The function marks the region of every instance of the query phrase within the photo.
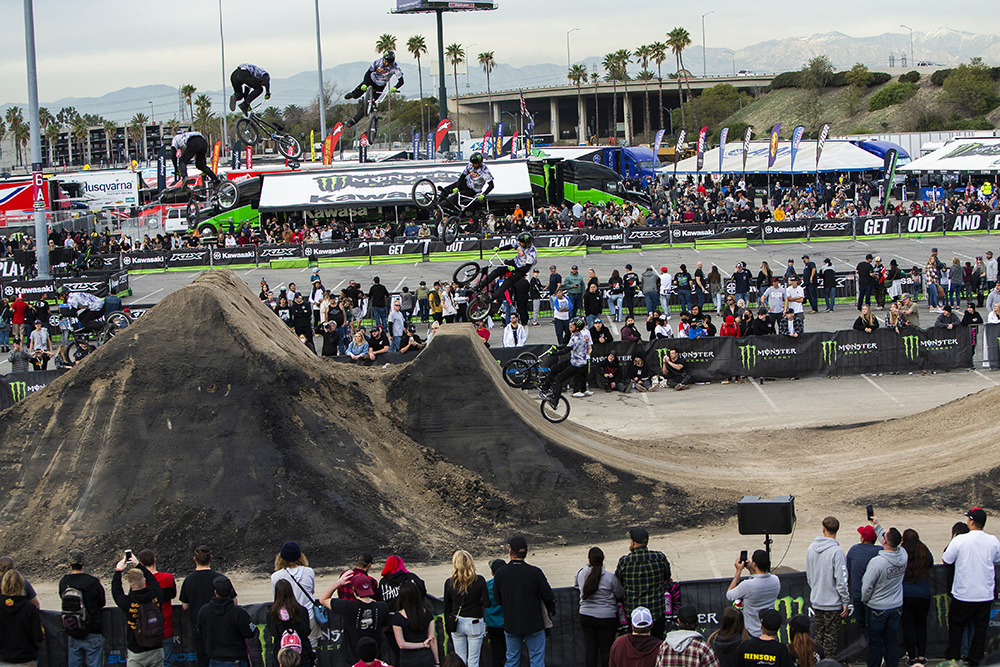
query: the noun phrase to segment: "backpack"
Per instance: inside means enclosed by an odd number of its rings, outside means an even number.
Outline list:
[[[158,648],[162,643],[164,632],[164,619],[161,606],[156,598],[152,600],[138,604],[136,627],[132,631],[137,644],[143,648]]]
[[[81,638],[88,634],[88,618],[82,592],[75,588],[67,587],[61,597],[61,617],[63,628],[68,634],[77,638]]]

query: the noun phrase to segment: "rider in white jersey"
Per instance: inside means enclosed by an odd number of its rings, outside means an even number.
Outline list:
[[[481,153],[475,151],[470,157],[470,161],[456,182],[442,189],[447,193],[446,199],[457,209],[459,193],[466,197],[475,197],[475,201],[470,203],[466,208],[467,211],[476,203],[482,202],[485,198],[495,187],[493,176],[488,168],[483,162],[483,157]]]
[[[395,60],[395,51],[389,50],[380,58],[374,61],[365,74],[363,82],[344,96],[345,100],[362,98],[369,85],[373,87],[372,96],[377,99],[383,92],[390,80],[395,76],[396,82],[389,92],[394,92],[403,86],[404,82],[402,70]],[[353,117],[349,117],[343,124],[347,127],[351,127],[367,114],[367,110],[363,104]]]

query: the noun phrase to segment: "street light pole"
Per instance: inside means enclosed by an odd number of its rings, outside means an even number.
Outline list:
[[[37,77],[32,0],[24,0],[24,16],[29,110],[30,146],[32,168],[34,223],[36,254],[37,278],[46,280],[51,278],[49,258],[43,188],[45,184],[42,173],[41,131],[39,120],[39,107],[37,87]]]
[[[571,67],[570,46],[570,34],[581,29],[578,28],[574,28],[566,32],[567,48],[567,73]]]
[[[703,77],[707,77],[707,55],[705,31],[705,17],[715,12],[712,10],[701,15],[703,38]]]
[[[908,26],[902,24],[899,26],[908,30],[910,35],[910,54],[911,66],[915,66],[914,58],[913,43],[913,30]]]
[[[323,77],[320,26],[319,0],[315,0],[316,34],[317,58],[318,68],[319,90],[320,124],[320,130],[321,140],[325,141],[327,135],[325,113],[325,94]]]
[[[223,18],[222,9],[222,0],[219,0],[220,47],[221,54],[222,74],[223,87],[222,85],[223,101],[222,124],[223,135],[222,148],[223,156],[225,154],[228,143],[227,110],[228,106],[226,82],[226,74],[224,50]]]
[[[734,52],[730,50],[726,50],[726,52],[730,54],[732,58],[732,70],[734,78],[736,76],[735,59],[735,52]]]
[[[150,120],[151,124],[155,124],[155,117],[153,103],[152,101],[148,101],[151,109],[151,113]]]

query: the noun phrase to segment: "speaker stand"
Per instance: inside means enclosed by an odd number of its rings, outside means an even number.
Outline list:
[[[765,534],[764,544],[767,554],[770,561],[771,551],[771,546],[774,540],[771,538],[769,533]]]

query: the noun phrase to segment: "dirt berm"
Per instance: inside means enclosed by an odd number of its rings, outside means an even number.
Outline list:
[[[128,329],[45,389],[0,413],[0,492],[3,498],[2,549],[33,571],[61,564],[70,547],[84,547],[92,563],[115,561],[123,548],[154,547],[164,562],[187,562],[194,545],[207,543],[233,567],[266,570],[283,540],[296,539],[318,564],[344,562],[362,549],[421,559],[447,558],[457,546],[481,553],[494,550],[511,532],[522,531],[549,544],[566,536],[602,535],[640,520],[664,527],[706,519],[722,509],[695,500],[673,486],[606,465],[556,442],[524,421],[489,367],[493,362],[465,327],[446,327],[414,363],[390,369],[356,367],[319,358],[307,350],[233,272],[215,270],[164,299]],[[585,428],[566,426],[572,437],[588,438]]]

